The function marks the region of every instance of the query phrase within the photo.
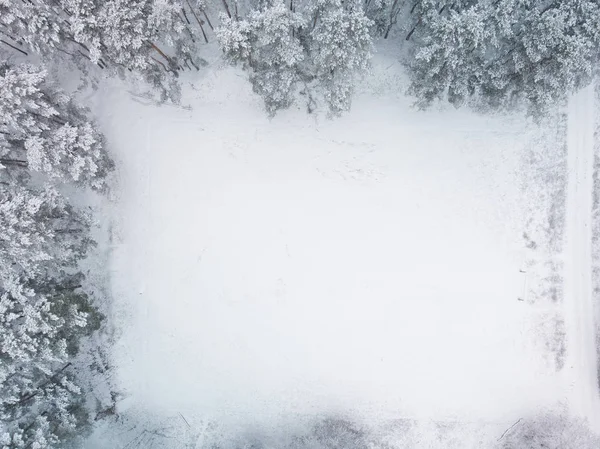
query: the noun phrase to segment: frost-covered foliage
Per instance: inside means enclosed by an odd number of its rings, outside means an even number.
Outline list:
[[[0,46],[4,51],[14,50],[23,54],[34,52],[47,59],[55,60],[59,58],[74,61],[81,67],[87,70],[94,65],[100,68],[124,75],[131,73],[142,77],[157,87],[164,98],[178,100],[179,90],[176,78],[184,66],[198,68],[199,61],[196,31],[189,17],[197,17],[197,12],[189,1],[165,0],[43,0],[32,2],[24,1],[0,0],[0,31],[4,39]],[[203,22],[198,19],[196,26],[202,27]]]
[[[4,62],[0,67],[0,292],[0,448],[53,448],[82,433],[89,422],[89,391],[81,388],[82,380],[92,368],[79,360],[79,348],[91,333],[99,328],[101,317],[92,300],[82,289],[84,281],[77,264],[94,244],[90,236],[90,217],[72,206],[60,192],[61,184],[84,186],[100,191],[107,188],[105,178],[113,165],[104,148],[104,140],[88,116],[88,111],[75,103],[73,99],[47,83],[45,70],[29,64],[10,65]]]
[[[524,224],[524,243],[527,249],[527,259],[528,299],[532,302],[547,301],[559,304],[562,300],[562,255],[564,240],[564,233],[567,173],[566,118],[564,114],[556,114],[548,116],[545,123],[553,126],[537,128],[527,148],[523,162],[523,202],[525,206],[526,220]]]
[[[316,18],[313,22],[313,28],[307,37],[309,53],[315,76],[323,90],[326,101],[331,111],[336,114],[349,109],[356,82],[355,78],[357,74],[363,73],[367,70],[372,48],[372,43],[369,29],[372,23],[366,16],[358,3],[346,2],[346,7],[341,0],[317,0],[311,5],[312,11],[312,16]]]
[[[0,0],[0,23],[2,27],[2,35],[12,39],[15,43],[22,44],[27,48],[39,53],[45,53],[55,50],[64,38],[64,23],[57,19],[57,13],[51,2],[25,2],[9,0]]]
[[[184,34],[185,23],[181,17],[182,6],[178,1],[162,0],[105,0],[101,1],[77,0],[62,0],[63,7],[69,11],[70,31],[77,42],[86,45],[90,59],[95,63],[105,63],[114,68],[126,69],[143,75],[161,90],[164,98],[168,97],[178,101],[180,92],[175,81],[181,68],[178,58],[196,60],[196,56],[185,46],[174,44],[189,38]],[[170,48],[178,48],[182,53],[170,56],[167,50],[161,48],[163,43]]]
[[[78,350],[78,339],[97,329],[98,314],[89,305],[87,295],[77,292],[76,278],[63,278],[60,282],[50,279],[21,279],[18,289],[0,291],[0,410],[0,420],[3,430],[0,434],[0,443],[3,448],[52,447],[76,431],[80,432],[87,419],[87,414],[82,393],[74,375],[71,360]]]
[[[372,24],[359,5],[339,0],[316,0],[290,8],[281,0],[276,0],[251,11],[245,19],[222,17],[222,26],[216,30],[222,49],[230,61],[243,63],[250,72],[250,79],[256,92],[261,95],[270,114],[292,105],[298,91],[302,86],[312,102],[314,92],[321,94],[331,113],[337,114],[349,108],[357,76],[367,69],[372,47],[369,31]]]
[[[422,106],[440,98],[458,106],[473,99],[493,108],[505,108],[524,103],[532,113],[544,112],[551,105],[565,98],[566,94],[589,82],[599,55],[600,33],[597,24],[600,19],[600,3],[589,0],[566,0],[535,2],[528,0],[489,0],[478,2],[464,0],[443,2],[443,7],[432,7],[420,13],[411,37],[414,47],[409,63],[412,80],[410,89],[419,99]]]
[[[544,347],[543,353],[549,357],[549,362],[558,370],[563,369],[566,346],[563,303],[563,256],[567,173],[566,118],[562,112],[546,116],[543,126],[532,126],[533,132],[523,155],[522,184],[522,201],[524,206],[523,243],[526,249],[523,270],[525,285],[523,301],[541,306],[540,324],[536,327],[535,332],[539,345]]]
[[[86,295],[79,291],[82,276],[75,271],[77,261],[82,258],[92,242],[89,238],[89,219],[72,208],[57,191],[49,187],[41,190],[28,187],[21,178],[16,182],[7,178],[0,183],[0,251],[2,258],[0,269],[0,419],[1,426],[0,441],[5,448],[50,447],[80,427],[85,419],[86,410],[82,406],[84,399],[72,373],[71,360],[77,353],[80,338],[97,328],[99,316]]]
[[[234,62],[241,61],[250,69],[250,78],[255,91],[263,97],[268,112],[272,114],[277,110],[290,106],[293,102],[296,85],[300,79],[300,64],[305,56],[297,31],[303,25],[304,21],[300,15],[289,10],[282,1],[276,1],[273,5],[266,7],[261,11],[255,10],[250,13],[246,20],[237,20],[223,17],[222,27],[217,30],[217,36],[227,57]]]
[[[393,27],[397,24],[403,10],[407,5],[407,0],[365,0],[364,5],[365,14],[372,22],[372,34],[380,37],[388,38]]]
[[[0,267],[0,280],[6,290],[13,291],[8,285],[13,285],[15,279],[26,277],[38,277],[57,276],[63,266],[71,266],[84,254],[91,242],[88,237],[89,225],[89,218],[73,209],[55,189],[47,187],[43,190],[38,190],[14,183],[6,182],[0,185],[0,249],[2,253],[2,263]]]
[[[105,150],[102,135],[97,131],[94,123],[87,118],[87,111],[74,103],[72,99],[65,94],[45,84],[46,72],[42,69],[26,64],[11,67],[7,65],[0,66],[0,158],[0,164],[45,173],[49,178],[86,185],[101,191],[105,186],[105,177],[112,168],[112,163]]]

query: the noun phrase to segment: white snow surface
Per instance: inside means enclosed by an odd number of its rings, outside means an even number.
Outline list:
[[[569,378],[571,394],[571,405],[574,413],[588,420],[596,431],[600,433],[600,399],[598,395],[597,365],[595,332],[596,326],[593,298],[592,271],[592,209],[594,185],[594,129],[595,125],[594,86],[590,85],[570,98],[568,112],[568,185],[565,254],[565,321],[567,332],[567,374]]]
[[[241,70],[214,67],[183,94],[190,109],[140,104],[118,85],[105,89],[97,104],[119,171],[111,269],[119,335],[113,352],[119,383],[132,407],[160,414],[228,420],[272,422],[294,414],[345,413],[374,417],[407,416],[432,419],[484,420],[511,423],[525,412],[555,403],[567,394],[563,381],[547,364],[534,340],[535,318],[526,302],[517,300],[523,293],[522,199],[520,190],[523,149],[529,138],[526,121],[484,117],[463,110],[417,112],[403,95],[397,65],[380,57],[348,114],[332,120],[293,108],[269,120]]]

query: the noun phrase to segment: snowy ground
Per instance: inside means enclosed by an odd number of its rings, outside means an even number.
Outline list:
[[[600,401],[598,395],[598,379],[595,330],[596,326],[593,298],[592,275],[592,213],[594,182],[593,177],[594,173],[594,87],[591,85],[571,98],[569,105],[568,141],[569,155],[568,161],[570,186],[567,207],[565,266],[565,315],[567,326],[568,357],[567,372],[570,377],[571,401],[575,412],[589,419],[595,430],[600,432]]]
[[[351,113],[332,121],[292,109],[269,121],[240,71],[214,69],[183,96],[192,109],[148,106],[132,99],[119,87],[105,90],[98,107],[119,168],[112,274],[119,333],[114,355],[120,387],[128,394],[127,407],[168,417],[179,416],[243,422],[272,422],[292,414],[353,413],[361,416],[472,420],[510,423],[526,412],[565,398],[564,381],[549,367],[534,340],[536,315],[520,298],[524,293],[521,180],[519,172],[529,135],[523,122],[477,116],[464,111],[416,112],[404,97],[389,61],[379,60],[363,94],[356,99]]]

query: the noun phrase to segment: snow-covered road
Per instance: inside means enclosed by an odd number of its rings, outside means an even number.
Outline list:
[[[567,354],[566,373],[570,382],[572,408],[575,413],[588,419],[598,432],[600,429],[600,402],[598,392],[597,363],[595,330],[596,326],[592,292],[592,206],[594,183],[593,177],[594,165],[594,89],[591,85],[571,97],[568,109],[568,178],[567,211],[565,251],[565,284],[564,297],[567,340]]]

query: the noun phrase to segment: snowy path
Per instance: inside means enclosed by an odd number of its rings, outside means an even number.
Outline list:
[[[592,85],[572,96],[569,102],[568,113],[568,180],[565,261],[565,320],[567,332],[568,355],[567,370],[571,384],[571,398],[573,411],[579,415],[588,419],[595,426],[596,430],[600,430],[600,405],[598,390],[594,310],[592,292],[592,215],[594,152],[594,90]]]

